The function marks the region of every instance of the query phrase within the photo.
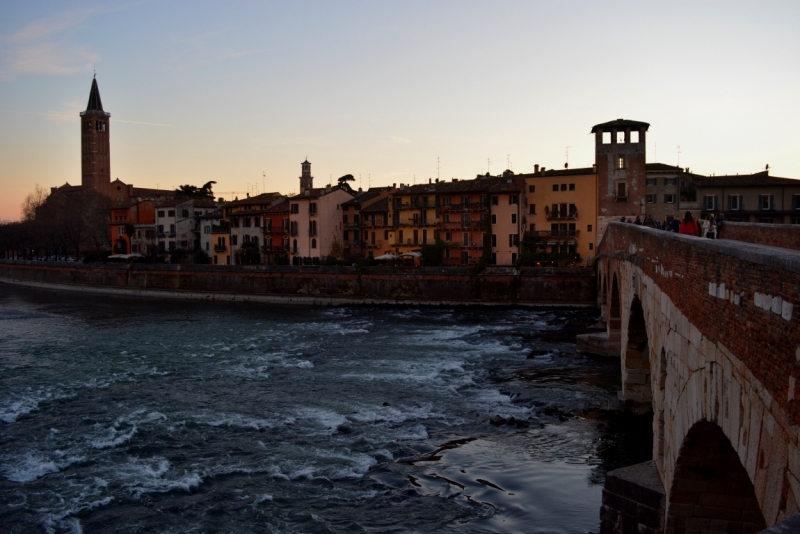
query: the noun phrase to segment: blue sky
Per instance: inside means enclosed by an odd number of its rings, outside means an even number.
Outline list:
[[[365,186],[435,179],[439,157],[441,178],[466,178],[511,167],[517,172],[531,171],[534,164],[562,168],[568,148],[571,168],[593,163],[592,125],[621,117],[649,122],[648,160],[681,165],[701,173],[749,173],[770,165],[772,175],[800,178],[799,98],[800,2],[584,2],[580,1],[474,2],[462,1],[202,2],[3,2],[0,12],[0,219],[17,219],[21,200],[36,185],[80,184],[79,111],[85,108],[94,68],[105,108],[111,113],[112,177],[141,186],[166,188],[215,180],[217,192],[297,191],[301,160],[308,156],[317,186],[350,172]]]

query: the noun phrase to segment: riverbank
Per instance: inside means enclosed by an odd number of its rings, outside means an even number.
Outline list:
[[[490,269],[480,275],[467,268],[417,268],[411,269],[379,267],[301,267],[289,266],[267,267],[124,264],[85,264],[0,260],[0,282],[21,286],[135,297],[335,306],[374,305],[457,306],[595,307],[594,276],[592,269],[582,268]]]

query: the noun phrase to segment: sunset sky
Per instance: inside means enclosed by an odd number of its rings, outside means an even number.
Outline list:
[[[648,161],[678,164],[700,173],[751,173],[770,165],[771,175],[800,178],[800,1],[781,2],[413,1],[343,1],[1,2],[0,13],[0,220],[18,219],[23,198],[33,187],[80,183],[79,111],[85,109],[94,68],[106,112],[111,112],[111,176],[139,186],[169,188],[215,180],[217,194],[230,198],[251,191],[297,192],[301,161],[308,156],[317,187],[350,172],[361,186],[420,182],[438,176],[468,178],[489,171],[496,174],[510,166],[515,172],[531,172],[534,164],[563,168],[568,146],[570,168],[593,164],[592,125],[620,118],[649,121]]]

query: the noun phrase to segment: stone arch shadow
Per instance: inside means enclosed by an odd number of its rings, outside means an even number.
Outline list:
[[[757,499],[754,485],[733,446],[719,426],[706,420],[701,420],[693,425],[687,434],[680,449],[674,471],[667,506],[665,531],[674,534],[686,534],[694,532],[713,533],[756,533],[767,527]]]

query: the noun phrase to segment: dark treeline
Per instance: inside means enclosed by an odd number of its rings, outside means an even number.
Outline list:
[[[35,190],[27,196],[22,206],[23,216],[21,221],[0,223],[0,256],[7,258],[29,259],[54,257],[59,258],[73,257],[79,261],[88,251],[109,249],[108,219],[112,202],[106,197],[92,190],[74,190],[66,192],[55,190],[50,195],[38,185]]]

